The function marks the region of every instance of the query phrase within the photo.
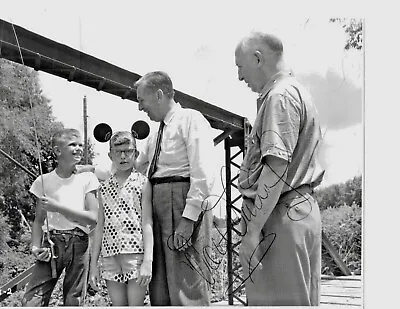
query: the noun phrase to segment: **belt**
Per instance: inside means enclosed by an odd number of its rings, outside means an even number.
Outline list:
[[[292,200],[296,198],[301,197],[308,193],[308,194],[313,195],[314,191],[312,187],[310,185],[306,184],[305,184],[289,191],[287,191],[281,194],[280,196],[277,204],[290,200]]]
[[[190,182],[190,177],[176,176],[168,176],[170,177],[165,177],[151,178],[150,181],[151,184],[154,185],[166,183],[181,182]]]
[[[57,235],[64,235],[64,234],[76,236],[83,236],[88,235],[80,229],[78,228],[73,228],[75,229],[65,230],[58,230],[56,229],[50,230],[50,234]]]

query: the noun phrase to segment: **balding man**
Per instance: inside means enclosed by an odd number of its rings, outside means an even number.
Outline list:
[[[242,164],[239,179],[239,189],[243,197],[242,214],[242,230],[243,234],[240,255],[243,267],[248,305],[265,305],[278,306],[282,305],[299,306],[319,305],[321,250],[321,225],[319,208],[312,191],[322,180],[324,172],[319,168],[316,157],[318,146],[321,141],[321,132],[317,117],[317,112],[307,91],[286,68],[283,59],[283,45],[280,39],[272,35],[254,32],[239,42],[235,52],[235,58],[239,80],[244,81],[253,92],[259,93],[257,104],[257,117],[247,142],[247,152]]]
[[[146,74],[135,83],[140,111],[146,112],[150,119],[160,123],[158,134],[149,138],[149,143],[138,159],[138,163],[151,162],[148,171],[148,176],[152,185],[154,241],[153,277],[149,287],[150,301],[152,306],[210,306],[209,292],[212,281],[210,268],[207,263],[209,259],[211,241],[210,237],[212,218],[212,212],[207,201],[213,182],[213,155],[214,147],[211,126],[201,113],[195,110],[184,108],[174,100],[174,90],[171,78],[163,71],[154,71]]]

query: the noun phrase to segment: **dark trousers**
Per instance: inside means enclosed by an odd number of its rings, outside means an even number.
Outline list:
[[[55,244],[56,263],[57,273],[57,278],[52,278],[50,262],[37,261],[31,278],[22,301],[22,306],[36,307],[39,306],[48,306],[52,292],[64,268],[65,268],[65,277],[63,283],[63,302],[65,306],[77,306],[81,305],[81,298],[83,286],[85,259],[85,255],[88,245],[88,235],[80,236],[65,234],[63,235],[51,235],[51,239]],[[49,246],[46,239],[44,245]]]
[[[173,238],[174,232],[178,226],[185,206],[187,193],[189,189],[189,183],[182,182],[159,184],[153,186],[153,222],[154,244],[153,273],[152,280],[149,287],[150,301],[152,306],[206,306],[210,304],[209,295],[209,286],[211,282],[211,276],[210,269],[206,266],[210,246],[210,235],[212,220],[212,211],[203,212],[195,224],[195,228],[192,238],[192,245],[184,251],[179,251],[174,248],[173,243]]]

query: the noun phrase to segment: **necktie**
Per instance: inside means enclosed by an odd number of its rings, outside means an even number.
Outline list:
[[[161,142],[164,126],[165,126],[164,121],[161,121],[158,132],[155,149],[154,155],[149,169],[148,177],[150,180],[156,170],[156,166],[160,152],[161,148]]]

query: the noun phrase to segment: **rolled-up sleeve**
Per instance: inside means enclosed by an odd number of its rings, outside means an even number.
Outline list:
[[[142,174],[146,176],[147,176],[148,172],[149,162],[149,145],[152,141],[152,137],[149,137],[146,141],[146,142],[143,148],[140,152],[135,164],[136,169]]]
[[[44,176],[40,176],[37,178],[36,179],[31,186],[29,192],[33,194],[37,197],[42,197],[44,194],[43,190],[42,181],[45,176],[43,175]]]
[[[97,191],[97,190],[100,186],[100,184],[97,178],[94,173],[89,172],[85,172],[87,173],[84,173],[87,178],[87,181],[85,187],[85,194],[92,191]]]

